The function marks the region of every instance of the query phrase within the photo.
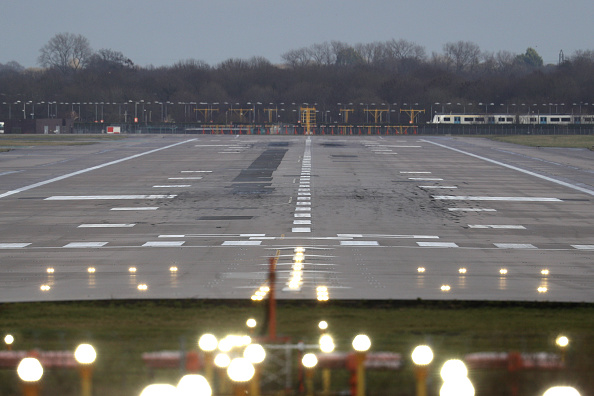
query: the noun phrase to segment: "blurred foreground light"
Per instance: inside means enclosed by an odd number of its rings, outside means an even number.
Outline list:
[[[474,396],[475,392],[474,388],[470,380],[466,377],[457,378],[445,381],[440,390],[440,396]]]
[[[246,323],[247,327],[251,328],[255,328],[257,324],[256,320],[252,318],[251,318],[246,321]]]
[[[88,273],[92,274],[96,272],[96,268],[94,267],[90,267],[87,269]]]
[[[316,366],[318,362],[318,360],[314,353],[308,353],[303,356],[302,361],[303,366],[310,369]]]
[[[446,292],[451,290],[451,287],[448,285],[442,285],[440,289],[442,290],[440,291]]]
[[[222,368],[227,368],[229,365],[231,360],[229,356],[224,353],[220,353],[215,356],[214,363],[217,367]]]
[[[42,285],[40,287],[41,292],[42,291],[48,291],[52,288],[48,285],[46,284]]]
[[[46,272],[49,274],[53,274],[55,271],[55,269],[51,267],[49,268],[47,268]]]
[[[322,320],[318,324],[318,328],[321,330],[326,330],[328,328],[328,324],[327,322]]]
[[[262,346],[258,344],[250,344],[245,348],[244,353],[244,357],[250,361],[251,363],[256,364],[263,362],[266,356],[266,352]]]
[[[508,270],[504,268],[500,269],[499,273],[502,275],[506,275],[508,272]]]
[[[135,273],[137,272],[137,268],[135,267],[129,267],[129,272],[131,273]]]
[[[553,387],[547,390],[543,395],[544,396],[580,396],[580,394],[575,388],[567,386],[556,386],[558,387]]]
[[[355,337],[352,342],[352,345],[355,350],[359,352],[365,352],[369,349],[371,345],[371,341],[367,335],[361,334]]]
[[[212,391],[211,387],[206,378],[201,375],[194,374],[190,374],[182,377],[179,382],[177,386],[178,394],[180,396],[212,396]]]
[[[452,359],[445,362],[441,369],[440,374],[443,380],[446,381],[457,378],[462,377],[467,377],[468,371],[465,364],[460,360],[456,359]]]
[[[96,352],[92,345],[88,344],[80,344],[75,351],[74,355],[76,360],[80,364],[91,364],[95,362],[96,356]]]
[[[541,286],[537,288],[538,293],[544,293],[548,292],[548,288],[545,286]]]
[[[465,274],[467,273],[467,269],[465,268],[459,268],[458,272],[461,274]]]
[[[4,337],[4,341],[6,345],[11,345],[14,341],[14,337],[11,335],[9,334]]]
[[[255,372],[254,366],[247,359],[243,358],[234,358],[230,363],[227,369],[228,374],[230,379],[235,382],[246,382],[250,380],[253,376]]]
[[[169,271],[173,273],[178,272],[178,267],[176,266],[171,266],[169,269]]]
[[[148,285],[144,284],[139,284],[137,287],[138,290],[140,291],[144,291],[148,290]]]
[[[329,334],[325,334],[321,336],[319,340],[320,350],[325,353],[329,353],[333,352],[335,348],[335,343],[334,345],[333,339]]]
[[[549,273],[551,272],[547,269],[543,269],[542,271],[541,269],[541,274],[546,276],[547,275],[551,274]]]
[[[426,271],[425,267],[418,267],[417,270],[418,273],[424,273]]]
[[[433,353],[430,347],[426,345],[421,345],[416,347],[413,351],[411,356],[413,361],[416,365],[426,365],[430,364],[433,359]]]
[[[179,395],[176,387],[172,385],[166,384],[151,384],[144,388],[140,395],[141,396],[170,396]]]
[[[23,358],[20,362],[17,368],[17,373],[19,377],[22,381],[29,382],[36,382],[40,380],[43,374],[43,368],[41,364],[37,359],[33,358]]]
[[[564,348],[564,347],[568,346],[569,342],[569,340],[566,336],[562,336],[562,335],[556,338],[556,344],[560,347]]]
[[[218,344],[218,342],[216,338],[213,334],[203,334],[199,339],[198,344],[199,348],[203,351],[209,352],[213,351],[217,348]]]

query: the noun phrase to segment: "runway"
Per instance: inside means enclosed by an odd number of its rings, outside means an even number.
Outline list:
[[[278,253],[278,299],[316,299],[324,289],[329,299],[417,299],[594,302],[594,152],[580,149],[537,149],[471,138],[408,136],[325,136],[176,135],[131,137],[118,141],[103,141],[94,145],[20,148],[0,155],[0,302],[65,300],[162,298],[249,299],[267,280],[268,259]]]

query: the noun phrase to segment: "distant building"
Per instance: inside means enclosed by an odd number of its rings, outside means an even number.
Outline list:
[[[4,126],[2,129],[4,134],[70,134],[74,132],[74,119],[65,119],[47,118],[45,119],[15,119],[3,120]]]

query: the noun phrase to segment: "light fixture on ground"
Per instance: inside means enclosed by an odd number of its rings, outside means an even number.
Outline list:
[[[565,363],[566,355],[566,350],[569,344],[569,340],[567,337],[563,335],[559,335],[556,339],[556,344],[560,349],[561,351],[561,355],[562,363]]]
[[[177,396],[178,394],[177,388],[175,386],[168,384],[151,384],[144,388],[140,395],[141,396]]]
[[[365,396],[365,368],[364,363],[366,358],[366,354],[372,344],[368,336],[363,334],[359,334],[353,339],[352,343],[353,349],[357,352],[355,353],[356,365],[356,378],[357,382],[356,387],[356,396]]]
[[[7,334],[4,338],[4,342],[6,346],[7,349],[10,350],[12,349],[12,345],[14,341],[14,337],[10,334]]]
[[[179,382],[177,386],[178,396],[212,396],[212,390],[210,385],[206,378],[201,375],[195,374],[189,374],[182,377]]]
[[[305,368],[306,380],[306,396],[314,396],[314,388],[313,383],[314,371],[316,364],[317,366],[318,360],[314,353],[308,353],[303,356],[302,360],[302,364]]]
[[[226,374],[226,370],[232,360],[229,357],[226,353],[218,353],[214,359],[214,363],[218,370],[217,372],[217,376],[219,380],[218,385],[218,394],[226,394],[230,393],[229,390],[229,382],[228,377]]]
[[[17,373],[19,377],[23,382],[23,396],[34,396],[38,395],[39,391],[39,381],[43,374],[43,368],[40,362],[35,358],[29,357],[21,360],[17,368]]]
[[[199,348],[203,351],[204,355],[205,363],[205,376],[208,383],[212,383],[214,378],[213,367],[213,353],[217,348],[219,343],[216,338],[213,334],[203,334],[199,339],[198,344]]]
[[[467,377],[468,371],[464,363],[460,360],[456,359],[452,359],[445,362],[441,369],[440,374],[444,382],[440,390],[440,396],[473,396],[475,392],[472,383]]]
[[[255,319],[251,318],[246,321],[246,325],[250,330],[250,332],[252,335],[257,324],[257,322]]]
[[[318,327],[323,333],[328,327],[328,323],[325,321],[323,320],[318,323]]]
[[[428,371],[428,365],[432,362],[433,358],[433,353],[430,347],[426,345],[421,345],[416,347],[413,351],[411,356],[415,366],[416,388],[416,392],[417,396],[427,396],[427,385],[426,383]]]
[[[74,355],[76,360],[79,364],[79,370],[81,381],[81,396],[92,396],[92,376],[93,364],[96,358],[96,352],[92,345],[88,344],[80,344],[76,349]]]
[[[550,388],[542,395],[545,396],[580,396],[580,394],[575,388],[567,386],[558,386]]]
[[[244,396],[247,392],[247,384],[252,378],[255,372],[254,366],[247,359],[243,358],[236,358],[232,359],[227,369],[227,373],[229,377],[234,383],[234,395],[239,396]]]
[[[251,362],[254,366],[254,374],[252,379],[250,383],[250,394],[253,396],[260,396],[260,375],[259,364],[263,362],[266,357],[266,353],[264,349],[261,345],[257,344],[249,344],[245,349],[243,354],[246,359]]]

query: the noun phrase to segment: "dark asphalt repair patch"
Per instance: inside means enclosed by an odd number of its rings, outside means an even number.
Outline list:
[[[274,191],[272,187],[272,174],[277,169],[284,157],[288,149],[271,148],[266,150],[257,158],[256,158],[248,168],[241,171],[239,175],[234,180],[231,186],[233,194],[268,194]]]

